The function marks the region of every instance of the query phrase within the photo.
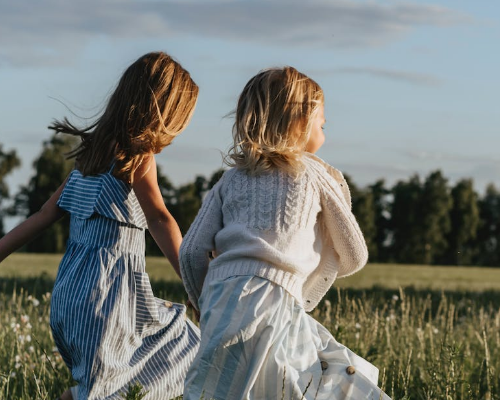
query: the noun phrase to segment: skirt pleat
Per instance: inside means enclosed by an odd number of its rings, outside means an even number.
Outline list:
[[[337,342],[328,330],[305,312],[304,308],[283,288],[263,278],[252,276],[236,276],[220,281],[214,281],[204,288],[200,299],[201,315],[201,342],[199,351],[187,374],[184,393],[184,400],[212,399],[216,400],[229,399],[319,399],[357,400],[364,399],[390,399],[377,385],[378,369],[343,345]]]

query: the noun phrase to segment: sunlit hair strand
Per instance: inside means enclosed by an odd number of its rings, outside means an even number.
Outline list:
[[[226,158],[226,163],[235,167],[246,170],[251,174],[259,174],[277,168],[294,173],[300,172],[303,166],[301,159],[310,135],[312,120],[324,100],[323,91],[316,82],[294,68],[289,66],[281,68],[272,68],[261,71],[248,82],[240,95],[235,112],[235,122],[233,126],[233,144]]]
[[[114,175],[127,182],[131,182],[134,172],[147,154],[158,153],[171,142],[188,124],[195,108],[199,89],[185,69],[167,54],[162,52],[152,52],[141,57],[126,69],[110,98],[101,116],[88,127],[78,128],[65,118],[61,121],[55,121],[48,127],[52,130],[81,137],[82,141],[68,156],[76,158],[76,165],[83,175],[94,175],[108,171],[114,161]]]

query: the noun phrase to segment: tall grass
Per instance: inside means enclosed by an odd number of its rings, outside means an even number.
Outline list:
[[[337,290],[330,295],[320,308],[314,311],[314,317],[327,326],[337,340],[377,366],[381,372],[380,386],[394,399],[434,399],[459,400],[500,399],[500,292],[478,293],[441,293],[409,290],[410,294],[402,290],[382,298],[383,291],[369,293]]]
[[[494,400],[500,397],[500,292],[447,292],[407,289],[397,291],[378,288],[369,290],[333,289],[312,315],[329,329],[337,340],[380,368],[380,386],[394,399]],[[49,327],[49,306],[52,277],[24,279],[0,279],[0,399],[54,399],[73,383],[70,375],[54,346]],[[184,292],[179,282],[152,282],[156,294],[175,301],[184,301]]]

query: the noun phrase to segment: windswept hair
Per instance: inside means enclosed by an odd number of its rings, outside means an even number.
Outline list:
[[[114,160],[115,164],[113,172],[115,176],[130,183],[134,172],[148,153],[158,153],[165,147],[187,126],[194,110],[199,90],[187,71],[167,54],[162,52],[153,52],[144,55],[128,67],[120,79],[101,116],[88,127],[79,128],[70,123],[66,117],[61,121],[56,120],[48,127],[57,133],[61,132],[81,137],[80,145],[68,154],[68,158],[76,158],[77,167],[83,175],[94,175],[108,171]]]
[[[226,160],[227,164],[247,171],[251,174],[259,174],[277,168],[285,170],[295,174],[303,168],[301,158],[310,136],[312,117],[324,100],[323,91],[316,82],[292,67],[287,66],[282,68],[272,68],[261,71],[248,82],[240,95],[235,113],[235,122],[233,126],[233,138],[234,142],[228,153]]]

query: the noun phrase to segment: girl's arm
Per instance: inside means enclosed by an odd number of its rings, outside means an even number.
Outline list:
[[[13,252],[34,239],[43,231],[55,222],[62,218],[65,214],[65,211],[58,207],[57,202],[67,181],[67,178],[62,185],[57,190],[41,208],[12,230],[0,239],[0,262]]]
[[[320,185],[321,204],[322,208],[319,229],[323,244],[321,252],[321,260],[316,270],[307,279],[303,286],[304,307],[307,312],[311,311],[319,302],[331,286],[336,278],[353,274],[365,266],[368,258],[367,247],[363,235],[353,214],[345,194],[337,182],[327,179],[323,179]],[[341,184],[347,189],[345,179]]]
[[[162,252],[168,259],[178,276],[181,277],[179,267],[179,250],[182,240],[182,236],[177,223],[166,207],[158,185],[156,164],[154,156],[150,155],[144,159],[144,160],[134,173],[134,177],[132,186],[143,211],[145,215],[150,233]]]
[[[355,217],[352,212],[351,198],[349,188],[345,179],[340,171],[335,169],[316,156],[309,154],[307,158],[317,161],[310,166],[316,170],[321,200],[323,219],[329,238],[332,243],[331,250],[338,266],[338,277],[347,276],[352,274],[364,267],[368,258],[368,253],[365,240]]]
[[[340,188],[336,188],[336,190],[332,190],[322,200],[322,210],[324,222],[333,247],[332,252],[338,266],[338,277],[342,277],[351,275],[358,271],[366,265],[368,258],[368,252],[366,243],[362,232],[349,206],[345,200]],[[348,185],[344,180],[343,185]]]

